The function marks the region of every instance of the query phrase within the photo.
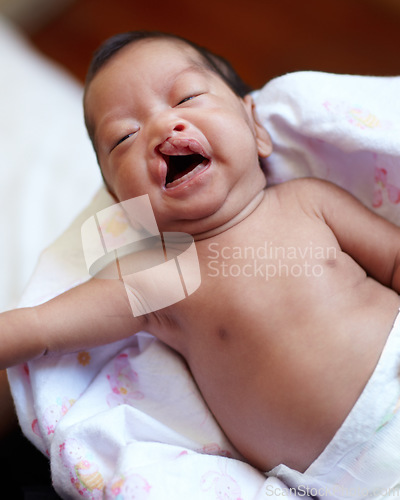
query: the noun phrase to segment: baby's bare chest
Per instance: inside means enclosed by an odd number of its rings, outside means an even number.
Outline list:
[[[243,367],[246,352],[258,352],[263,360],[290,345],[290,349],[308,337],[310,341],[321,329],[323,324],[338,325],[337,317],[347,317],[347,310],[356,310],[361,300],[352,292],[355,285],[366,279],[364,271],[341,250],[332,232],[322,221],[295,210],[278,215],[261,209],[257,216],[216,237],[196,244],[200,267],[201,282],[199,288],[183,301],[174,305],[171,314],[176,319],[171,330],[174,340],[168,343],[182,352],[189,362],[206,364],[203,360],[212,359],[211,365],[230,368],[235,365],[236,355]]]
[[[349,272],[353,265],[330,237],[316,238],[316,230],[298,231],[295,225],[291,226],[292,231],[277,232],[266,225],[256,232],[251,230],[235,232],[234,238],[229,235],[201,243],[198,253],[200,266],[201,283],[197,291],[174,307],[174,313],[179,319],[180,331],[185,343],[195,345],[194,352],[205,349],[219,349],[222,341],[224,351],[229,346],[240,346],[243,338],[254,344],[253,349],[269,343],[271,337],[299,325],[299,320],[305,325],[311,321],[315,311],[335,289],[342,289],[344,281],[352,282],[359,270],[353,269]]]

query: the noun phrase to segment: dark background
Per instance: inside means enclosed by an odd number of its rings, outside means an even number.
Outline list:
[[[92,54],[102,40],[118,32],[136,29],[154,29],[176,33],[214,50],[229,59],[245,80],[255,88],[261,86],[272,77],[288,72],[299,70],[316,70],[340,73],[380,75],[400,75],[400,2],[395,0],[156,0],[76,0],[55,18],[31,34],[31,39],[40,50],[69,69],[82,81]]]

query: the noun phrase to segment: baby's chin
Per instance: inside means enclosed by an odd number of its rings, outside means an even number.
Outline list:
[[[242,201],[236,200],[227,201],[226,197],[211,196],[202,203],[198,203],[194,206],[189,207],[181,212],[181,218],[178,217],[173,220],[164,220],[161,214],[159,221],[159,227],[161,232],[184,232],[192,235],[197,239],[202,239],[209,233],[213,235],[224,231],[232,225],[236,224],[237,217],[253,202],[253,199],[247,203]]]

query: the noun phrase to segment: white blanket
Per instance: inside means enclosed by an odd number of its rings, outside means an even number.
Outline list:
[[[53,242],[87,204],[101,184],[101,177],[96,166],[96,160],[84,127],[82,108],[82,87],[63,70],[37,53],[13,27],[0,17],[0,199],[1,203],[0,218],[0,311],[16,307],[26,284],[33,271],[42,250]]]
[[[186,366],[174,352],[145,332],[123,341],[81,353],[35,361],[9,370],[9,377],[21,425],[28,438],[50,458],[54,485],[62,498],[152,499],[262,499],[289,495],[287,487],[277,480],[269,478],[243,462],[219,428],[204,402]],[[309,175],[328,179],[347,188],[372,209],[400,224],[400,78],[376,78],[306,72],[287,75],[272,81],[255,94],[258,111],[275,144],[275,151],[265,167],[271,183],[295,177]],[[102,189],[68,231],[43,253],[35,274],[20,305],[31,305],[47,299],[88,278],[80,240],[80,228],[83,221],[112,201]]]

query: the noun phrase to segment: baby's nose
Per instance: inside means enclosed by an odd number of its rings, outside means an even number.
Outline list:
[[[189,125],[185,120],[173,113],[165,112],[163,114],[153,118],[151,126],[150,131],[152,138],[151,142],[153,147],[156,147],[170,137],[183,132],[188,129]]]

